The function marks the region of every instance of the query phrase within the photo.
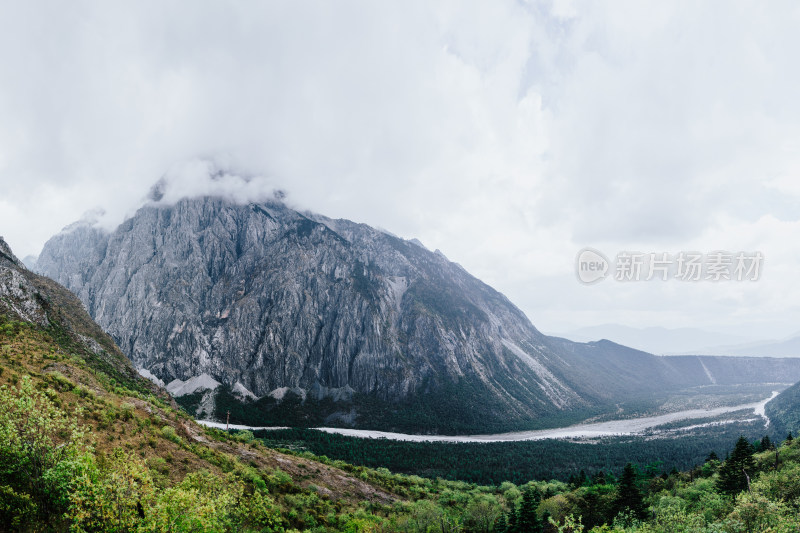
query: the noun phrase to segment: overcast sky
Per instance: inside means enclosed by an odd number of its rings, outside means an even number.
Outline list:
[[[777,338],[800,330],[800,117],[800,15],[797,2],[503,2],[338,2],[169,2],[21,2],[0,0],[0,230],[19,257],[38,253],[46,239],[96,206],[105,208],[110,226],[133,213],[154,181],[168,173],[196,193],[197,160],[221,161],[231,172],[257,176],[258,188],[284,188],[292,205],[377,226],[437,249],[507,295],[543,331],[560,331],[609,322],[634,326],[697,327]],[[759,251],[765,256],[760,279],[754,282],[617,282],[611,278],[587,287],[575,275],[575,254],[588,245],[613,258],[618,252]]]

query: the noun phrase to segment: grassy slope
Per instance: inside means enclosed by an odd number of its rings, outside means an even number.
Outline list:
[[[3,320],[0,329],[0,385],[15,392],[27,376],[36,390],[43,391],[57,409],[71,417],[85,430],[96,457],[109,457],[119,449],[142,463],[161,487],[170,487],[180,483],[189,473],[205,470],[218,477],[233,471],[246,476],[255,473],[263,479],[273,479],[273,494],[286,512],[286,526],[309,526],[302,519],[289,519],[289,505],[284,505],[280,496],[314,493],[338,510],[354,510],[365,504],[390,505],[401,499],[396,494],[344,471],[306,458],[287,456],[253,443],[239,442],[220,432],[206,429],[196,424],[184,413],[155,396],[127,388],[85,360],[86,354],[68,350],[49,333],[27,324]]]

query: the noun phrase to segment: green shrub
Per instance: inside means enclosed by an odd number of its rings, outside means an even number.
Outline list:
[[[161,436],[166,439],[179,444],[181,443],[181,438],[177,434],[175,430],[172,426],[166,425],[161,428]]]
[[[178,486],[164,490],[158,495],[153,507],[147,514],[149,524],[145,531],[166,531],[207,532],[238,530],[235,526],[235,512],[243,497],[243,486],[229,477],[224,478],[202,471],[189,474]]]
[[[135,415],[135,406],[129,402],[125,402],[120,405],[120,415],[123,420],[127,421],[132,419]]]
[[[23,521],[34,512],[40,519],[56,521],[66,509],[71,482],[82,467],[85,436],[82,430],[42,392],[36,390],[29,377],[25,376],[21,380],[19,388],[0,387],[0,478],[5,484],[2,494],[4,504],[13,510],[5,514],[3,520]]]
[[[153,457],[148,459],[147,459],[146,463],[149,468],[154,471],[162,475],[169,475],[170,468],[165,459],[161,457]]]
[[[81,385],[76,385],[73,390],[74,393],[80,397],[86,399],[94,400],[95,396],[94,392],[86,388]]]
[[[254,438],[252,431],[246,430],[240,430],[235,435],[236,440],[247,443],[253,442]]]
[[[155,495],[151,476],[140,460],[118,449],[110,457],[104,460],[102,466],[98,465],[92,456],[82,473],[74,480],[74,489],[71,495],[68,516],[72,523],[72,531],[133,531],[141,523],[144,510],[152,505]]]
[[[45,378],[57,391],[63,392],[71,390],[75,388],[75,384],[58,371],[53,371],[55,372],[48,373]]]
[[[37,507],[32,498],[29,494],[16,492],[12,487],[5,485],[0,485],[0,528],[4,531],[21,531],[26,529],[32,523],[36,516],[37,512]]]
[[[246,499],[236,509],[236,517],[242,531],[255,531],[264,532],[283,531],[282,527],[283,521],[281,517],[280,509],[271,497],[258,490],[253,493],[252,497]]]

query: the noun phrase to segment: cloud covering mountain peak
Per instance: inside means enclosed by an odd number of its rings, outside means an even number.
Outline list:
[[[196,158],[176,163],[152,186],[145,201],[165,205],[172,205],[182,199],[207,196],[224,198],[237,204],[255,203],[286,198],[286,193],[279,189],[276,182],[264,176],[248,174],[234,169],[222,162],[216,160]]]

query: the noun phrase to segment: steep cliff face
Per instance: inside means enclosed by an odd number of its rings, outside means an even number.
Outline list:
[[[364,225],[296,211],[278,201],[241,205],[216,197],[201,197],[168,204],[152,201],[110,234],[84,222],[73,225],[47,243],[38,260],[37,269],[75,291],[96,321],[112,335],[142,374],[164,383],[201,415],[232,411],[235,419],[252,423],[334,424],[341,423],[395,429],[450,431],[498,430],[524,426],[633,395],[694,384],[696,373],[675,368],[657,357],[609,343],[579,344],[543,336],[509,300],[436,252]]]
[[[529,418],[582,405],[585,401],[551,367],[549,360],[558,357],[545,346],[545,339],[507,299],[438,253],[358,223],[299,213],[277,201],[262,204],[236,205],[220,198],[183,199],[174,205],[149,204],[109,235],[88,224],[77,224],[47,242],[36,268],[75,291],[97,322],[110,332],[137,366],[167,383],[206,374],[243,395],[282,397],[289,390],[302,397],[348,399],[354,394],[370,395],[388,403],[427,393],[441,393],[454,384],[467,384],[513,417]]]
[[[25,268],[12,252],[6,242],[0,236],[0,310],[21,320],[42,326],[47,326],[49,322],[41,295],[31,279]]]

